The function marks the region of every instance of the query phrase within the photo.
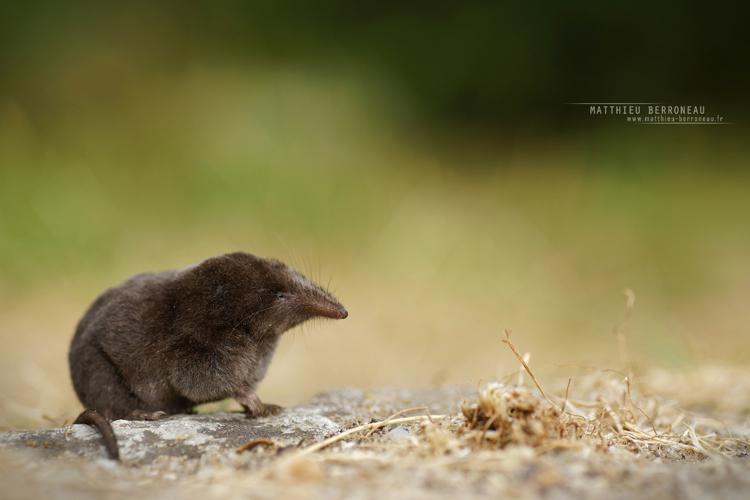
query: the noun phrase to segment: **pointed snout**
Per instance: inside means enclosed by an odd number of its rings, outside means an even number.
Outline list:
[[[348,317],[348,311],[342,306],[340,306],[334,319],[344,319]]]
[[[327,304],[321,304],[318,309],[318,315],[324,317],[335,319],[344,319],[348,317],[348,311],[341,304],[337,303],[329,303]]]
[[[333,319],[344,319],[348,317],[348,312],[344,306],[332,299],[325,297],[316,297],[307,304],[307,308],[312,315]]]

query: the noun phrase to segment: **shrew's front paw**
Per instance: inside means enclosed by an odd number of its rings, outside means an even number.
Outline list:
[[[272,416],[277,415],[283,411],[283,407],[275,404],[270,404],[262,403],[252,408],[245,408],[245,414],[247,418],[255,418]]]
[[[281,406],[273,404],[267,404],[262,402],[257,395],[253,394],[251,395],[237,398],[238,402],[242,405],[245,413],[248,418],[253,418],[271,416],[279,414],[283,409]]]
[[[272,416],[280,414],[283,410],[283,407],[279,405],[273,404],[267,404],[263,403],[264,411],[264,415],[262,416]]]
[[[125,418],[128,420],[155,421],[160,420],[169,416],[166,412],[162,411],[154,411],[134,410]]]

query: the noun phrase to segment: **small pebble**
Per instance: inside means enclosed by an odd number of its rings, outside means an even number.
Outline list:
[[[387,438],[393,441],[401,441],[406,440],[411,438],[411,434],[407,428],[403,426],[397,426],[386,433]]]

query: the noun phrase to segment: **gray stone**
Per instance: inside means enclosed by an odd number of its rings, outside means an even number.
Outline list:
[[[305,498],[333,500],[356,498],[492,498],[511,497],[556,499],[603,498],[703,499],[709,497],[745,499],[750,488],[750,463],[746,458],[664,462],[645,458],[620,449],[597,454],[587,449],[540,454],[527,447],[511,447],[502,450],[474,449],[470,446],[449,454],[426,450],[428,439],[423,435],[418,443],[420,423],[400,423],[379,430],[366,439],[363,432],[309,456],[294,450],[337,434],[356,425],[382,419],[408,408],[419,408],[413,412],[457,415],[459,401],[475,397],[476,389],[436,388],[417,390],[387,388],[370,391],[345,389],[320,394],[305,405],[287,409],[278,416],[251,420],[238,413],[222,413],[174,416],[155,422],[115,421],[113,425],[121,447],[122,463],[107,460],[99,433],[87,426],[76,425],[61,429],[0,433],[0,496],[4,498],[111,499],[154,498],[248,499]],[[257,438],[271,439],[273,446],[259,446],[238,455],[236,448]],[[449,419],[460,432],[461,418]]]
[[[312,443],[338,433],[352,426],[374,419],[381,419],[406,407],[423,406],[433,413],[457,411],[456,402],[460,397],[460,389],[429,389],[412,391],[384,388],[371,392],[355,389],[344,389],[322,393],[305,405],[286,409],[279,415],[265,418],[249,419],[241,413],[220,413],[172,416],[156,421],[132,421],[118,420],[111,423],[120,447],[122,463],[137,466],[149,464],[157,460],[163,461],[172,458],[185,462],[207,455],[220,454],[233,450],[254,439],[263,438],[271,439],[281,448]],[[42,458],[50,459],[61,456],[76,456],[94,459],[107,457],[98,430],[89,426],[77,424],[64,428],[0,433],[0,447],[28,449]]]

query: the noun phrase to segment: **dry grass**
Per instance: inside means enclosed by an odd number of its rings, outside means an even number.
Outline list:
[[[712,418],[710,413],[686,411],[673,399],[643,392],[627,375],[613,371],[602,371],[577,378],[558,396],[534,386],[535,382],[515,384],[489,383],[480,388],[475,399],[461,403],[460,414],[404,417],[398,415],[355,427],[326,440],[286,454],[250,477],[276,492],[284,491],[284,485],[305,484],[314,491],[338,491],[343,497],[354,491],[385,492],[396,488],[407,496],[434,495],[472,497],[486,494],[537,497],[556,491],[582,498],[599,498],[616,490],[618,497],[674,498],[741,497],[748,486],[746,457],[750,451],[746,426],[741,415],[727,415],[723,422]],[[540,384],[526,363],[527,375]],[[666,376],[661,372],[656,379],[663,381]],[[745,372],[742,377],[746,384],[750,377]],[[651,381],[651,375],[642,376],[643,381]]]
[[[650,459],[693,460],[719,455],[732,457],[741,455],[750,449],[750,442],[745,438],[736,438],[725,425],[704,415],[697,415],[682,409],[663,397],[643,395],[633,389],[628,377],[611,372],[603,372],[580,381],[591,388],[586,397],[566,401],[564,397],[556,404],[523,386],[507,386],[496,382],[489,384],[480,390],[477,401],[464,404],[462,408],[466,426],[465,437],[476,446],[504,448],[510,445],[530,446],[542,453],[562,448],[587,448],[593,451],[605,453],[617,449]]]
[[[575,450],[601,454],[616,454],[623,452],[648,460],[699,461],[709,458],[747,456],[750,446],[746,434],[738,437],[733,431],[748,408],[746,397],[732,398],[736,405],[726,415],[730,419],[722,421],[684,409],[673,400],[658,392],[647,394],[640,386],[664,387],[670,383],[668,373],[658,371],[641,378],[611,369],[593,372],[576,379],[575,390],[571,393],[572,377],[568,379],[562,396],[549,396],[529,365],[529,355],[522,356],[506,330],[503,342],[520,362],[522,369],[516,384],[506,384],[496,381],[485,384],[478,392],[476,400],[460,403],[460,415],[423,415],[407,417],[401,415],[413,411],[427,412],[427,408],[408,408],[380,421],[360,425],[295,452],[272,466],[272,470],[355,437],[360,448],[377,447],[383,443],[375,432],[387,427],[418,423],[418,429],[409,442],[412,446],[394,448],[400,453],[412,454],[417,448],[419,457],[455,455],[467,456],[482,450],[501,450],[511,447],[528,447],[536,456],[562,450]],[[710,395],[706,400],[713,408],[727,408],[720,397],[721,391],[708,393],[698,390],[697,394]],[[735,372],[735,379],[731,385],[746,388],[750,380],[745,372]],[[695,395],[701,371],[689,378],[695,383],[683,388],[687,395]],[[728,387],[730,381],[722,370],[714,367],[707,369]],[[626,340],[620,329],[624,322],[614,329],[620,350],[626,349]],[[358,454],[330,455],[339,464],[349,457],[356,462]],[[630,291],[627,295],[626,320],[630,315],[635,298]],[[533,388],[524,383],[524,371],[531,380]],[[381,451],[387,454],[395,450],[387,444]],[[673,374],[671,380],[685,380]]]
[[[522,356],[507,332],[504,342],[522,365],[522,371],[514,385],[493,381],[480,388],[475,399],[455,404],[461,411],[455,414],[402,416],[410,412],[426,413],[427,408],[408,408],[378,421],[356,426],[328,439],[287,453],[252,475],[255,480],[272,487],[301,482],[327,488],[347,478],[349,488],[358,488],[356,477],[367,478],[364,482],[408,488],[423,481],[433,482],[444,495],[465,494],[477,480],[495,493],[540,495],[552,488],[563,488],[585,497],[597,497],[614,487],[643,496],[650,488],[654,497],[701,497],[723,487],[731,496],[748,485],[743,481],[750,444],[743,420],[746,401],[725,413],[723,421],[711,417],[711,413],[686,410],[672,398],[642,389],[652,384],[668,384],[665,371],[639,377],[613,370],[603,370],[568,380],[559,396],[545,390],[529,364],[529,355]],[[750,382],[749,373],[733,373],[743,388]],[[724,408],[719,396],[713,395],[711,404]],[[680,375],[672,374],[673,380],[682,380]],[[721,372],[719,368],[710,368],[710,373]],[[688,380],[701,380],[699,373]],[[534,470],[531,480],[525,477]]]
[[[536,393],[523,385],[507,386],[496,381],[479,390],[478,401],[462,404],[462,410],[468,431],[465,435],[478,445],[504,448],[509,445],[531,446],[545,452],[557,448],[586,447],[603,453],[614,448],[649,457],[674,460],[706,458],[715,455],[735,456],[746,452],[750,446],[747,440],[734,437],[722,431],[720,423],[703,417],[697,417],[656,395],[647,396],[634,388],[631,382],[633,375],[612,371],[604,371],[588,375],[579,381],[586,394],[579,399],[569,400],[570,378],[564,396],[555,401],[546,394],[536,376],[510,339],[510,332],[506,331],[504,342],[518,359],[536,387]],[[629,295],[628,310],[632,309],[632,300]],[[625,342],[621,335],[618,339],[621,346]]]

